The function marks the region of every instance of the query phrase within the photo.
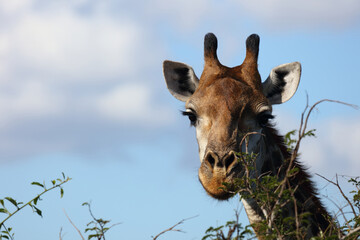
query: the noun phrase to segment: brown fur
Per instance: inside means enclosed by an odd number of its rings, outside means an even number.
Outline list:
[[[264,93],[260,75],[257,66],[257,61],[259,49],[259,38],[256,34],[249,36],[246,42],[246,56],[244,61],[241,65],[231,68],[222,65],[216,55],[217,40],[214,34],[206,34],[204,45],[204,53],[205,65],[196,90],[186,100],[186,109],[193,118],[198,118],[200,123],[196,126],[199,145],[199,150],[202,163],[199,169],[199,178],[201,183],[210,196],[221,200],[230,198],[233,194],[223,190],[223,183],[228,183],[231,191],[236,191],[232,185],[235,178],[243,177],[244,167],[241,162],[236,160],[235,153],[242,151],[242,139],[247,132],[257,132],[259,141],[251,135],[254,145],[252,151],[256,153],[261,153],[263,166],[257,170],[259,174],[271,171],[273,175],[280,173],[280,177],[284,177],[284,171],[287,167],[285,159],[289,159],[290,155],[284,144],[283,137],[279,136],[276,130],[269,126],[264,126],[259,119],[264,112],[271,112],[272,106]],[[294,164],[300,171],[290,180],[292,187],[298,186],[295,197],[300,206],[299,213],[308,212],[313,213],[310,220],[311,224],[311,235],[316,235],[320,230],[325,231],[329,226],[327,219],[329,215],[321,203],[309,175],[301,164],[296,159]],[[258,207],[254,211],[262,217]],[[262,136],[259,135],[258,129],[262,129]],[[292,215],[290,206],[288,215]],[[259,140],[264,144],[260,145]]]
[[[231,151],[240,151],[238,144],[239,144],[238,129],[250,130],[247,121],[253,121],[256,114],[256,106],[263,105],[270,105],[268,101],[262,92],[261,78],[257,68],[257,51],[256,46],[252,48],[247,45],[246,57],[242,65],[231,68],[222,65],[217,58],[216,52],[217,42],[214,46],[208,48],[212,50],[205,51],[205,67],[200,79],[199,86],[191,98],[192,105],[197,105],[196,110],[199,116],[206,116],[211,119],[210,123],[204,130],[209,132],[208,141],[207,152],[212,151],[219,157],[219,164],[224,164],[223,157]],[[296,199],[303,207],[299,209],[299,214],[305,212],[309,212],[313,213],[312,219],[313,225],[310,229],[314,235],[318,234],[320,230],[325,231],[329,226],[327,219],[329,215],[321,203],[314,188],[309,175],[300,163],[296,160],[294,164],[300,171],[291,180],[292,187],[299,186],[295,194]],[[231,189],[231,183],[236,174],[231,175],[223,168],[217,168],[213,166],[207,161],[203,161],[199,170],[199,178],[204,188],[211,196],[221,200],[229,198],[232,194],[223,190],[224,186],[224,182],[228,183],[230,190],[236,191],[236,189]],[[283,137],[279,136],[274,128],[268,127],[264,129],[264,134],[268,145],[274,144],[280,151],[279,153],[270,153],[264,164],[263,169],[267,167],[276,174],[279,168],[286,169],[284,165],[283,159],[289,159],[290,155],[285,146],[283,141]],[[240,174],[241,166],[233,166],[236,171]]]

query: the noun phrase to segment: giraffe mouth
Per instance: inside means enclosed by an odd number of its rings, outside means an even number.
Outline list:
[[[242,174],[243,175],[241,170],[242,168],[240,163],[237,163],[232,166],[232,168],[227,171],[221,168],[217,169],[211,169],[205,164],[202,163],[199,170],[199,180],[206,192],[212,197],[218,200],[226,200],[232,197],[237,194],[238,190],[237,188],[236,179],[240,178]]]
[[[236,195],[236,191],[233,186],[233,184],[225,181],[226,182],[218,182],[206,185],[200,180],[201,183],[206,192],[212,197],[218,200],[227,200]]]

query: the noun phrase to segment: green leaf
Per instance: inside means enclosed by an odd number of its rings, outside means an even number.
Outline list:
[[[56,183],[56,182],[57,181],[53,180],[51,181],[54,186]]]
[[[17,200],[12,199],[14,198],[9,197],[5,197],[5,199],[12,203],[15,207],[18,207],[18,205],[16,201]]]
[[[1,238],[8,239],[9,239],[9,237],[5,235],[1,235],[0,238],[1,240]]]
[[[2,199],[0,199],[0,203],[4,208],[4,200]]]
[[[317,130],[316,129],[312,129],[308,131],[303,135],[305,136],[316,137],[315,133],[313,133]]]
[[[40,216],[43,217],[42,215],[42,211],[36,207],[34,205],[33,208],[34,208],[36,213]]]
[[[9,214],[8,210],[4,208],[0,208],[0,213],[4,213]]]
[[[94,221],[92,221],[86,224],[88,225],[85,226],[91,226],[89,225],[94,224],[96,227],[96,222]]]
[[[63,197],[64,193],[64,192],[63,188],[60,188],[60,192],[61,198]]]
[[[37,197],[33,200],[34,204],[35,206],[40,198],[39,196]]]
[[[62,172],[63,179],[65,180],[65,174]]]
[[[92,234],[94,235],[90,235],[89,234],[88,239],[89,240],[92,238],[96,238],[100,235],[96,234]]]
[[[43,188],[45,188],[44,185],[38,182],[32,182],[31,185],[35,185],[39,186]]]
[[[94,228],[87,228],[85,229],[85,233],[88,231],[95,231],[99,229],[96,227],[92,227]]]

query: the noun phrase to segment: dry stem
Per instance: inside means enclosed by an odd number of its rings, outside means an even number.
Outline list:
[[[190,219],[196,218],[198,216],[194,216],[192,217],[183,219],[171,227],[161,232],[154,237],[153,236],[153,240],[159,239],[157,238],[167,232],[173,231],[178,232],[184,232],[180,229],[176,229],[174,228],[182,224],[186,221]]]

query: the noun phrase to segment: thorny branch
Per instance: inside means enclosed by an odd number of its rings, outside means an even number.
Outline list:
[[[322,178],[328,182],[336,186],[341,194],[342,194],[343,198],[347,201],[352,210],[352,214],[353,212],[354,216],[356,216],[356,212],[351,202],[347,196],[346,196],[342,190],[340,184],[339,186],[338,177],[337,173],[336,175],[336,183],[319,174],[315,174],[318,176]]]
[[[294,163],[298,154],[298,153],[302,139],[308,135],[307,129],[309,118],[315,108],[320,104],[324,102],[329,102],[341,104],[357,109],[358,109],[358,106],[335,100],[325,99],[319,101],[314,104],[310,107],[308,103],[308,97],[307,99],[307,103],[305,108],[301,115],[301,119],[296,144],[292,152],[290,159],[288,159],[287,167],[284,176],[279,185],[275,190],[275,192],[278,192],[276,201],[270,206],[259,206],[264,212],[265,217],[266,215],[266,221],[269,229],[274,229],[278,234],[281,239],[282,237],[274,223],[274,222],[278,213],[277,209],[281,208],[288,204],[291,199],[284,201],[279,200],[284,198],[283,196],[285,189],[290,189],[290,194],[293,201],[295,216],[296,235],[297,239],[300,239],[300,225],[296,199],[294,195],[298,187],[298,186],[293,189],[290,183],[290,178],[297,174],[292,172],[294,168]],[[250,178],[249,170],[249,166],[247,162],[244,158],[244,156],[240,155],[241,159],[245,166],[246,179]],[[338,187],[341,193],[347,201],[352,208],[353,213],[355,214],[355,211],[349,200],[342,191],[337,181],[336,183],[331,182]],[[244,136],[240,144],[241,147],[248,136],[252,134],[259,134],[255,132],[250,132]],[[252,195],[251,187],[249,184],[248,180],[246,181],[247,191]],[[279,176],[280,172],[282,172],[281,168],[280,168],[277,175]],[[260,181],[260,177],[258,175],[257,179],[258,183]],[[246,144],[246,153],[248,153],[248,147]],[[356,232],[354,228],[351,233]]]
[[[347,204],[345,207],[348,206],[350,206],[352,213],[354,216],[354,218],[358,217],[358,214],[355,209],[353,204],[347,196],[346,196],[341,187],[338,180],[338,176],[336,173],[336,182],[333,181],[319,174],[315,174],[318,176],[322,178],[332,185],[336,186],[339,191],[344,199],[346,200]],[[346,235],[345,235],[341,233],[342,236],[338,238],[342,239],[346,239],[348,235],[349,236],[359,231],[360,231],[360,226],[352,229],[352,228],[349,223],[351,223],[347,220],[346,215],[342,208],[332,201],[333,204],[335,204],[343,217],[345,221],[346,227],[347,225],[348,231]]]
[[[308,97],[307,99],[307,104],[301,116],[301,120],[299,129],[298,133],[299,132],[297,143],[294,150],[292,155],[291,160],[294,161],[297,155],[300,145],[301,140],[306,136],[306,131],[309,118],[313,110],[320,104],[324,102],[329,102],[336,103],[351,107],[355,109],[359,109],[360,108],[356,105],[347,103],[340,101],[328,99],[324,99],[317,102],[310,107],[310,109],[309,109],[308,101]],[[308,109],[310,110],[308,111],[307,111]],[[306,113],[306,118],[305,116]]]
[[[167,232],[173,231],[178,232],[184,232],[180,229],[174,229],[178,226],[184,223],[185,221],[198,217],[198,215],[195,216],[183,219],[171,227],[161,232],[154,237],[153,236],[153,240],[159,239],[157,238]]]
[[[307,99],[307,104],[301,116],[301,120],[298,132],[298,139],[297,139],[295,147],[292,153],[288,167],[285,176],[285,180],[288,181],[289,175],[290,172],[293,167],[294,162],[296,158],[298,155],[298,153],[302,139],[307,135],[307,127],[309,118],[314,109],[320,104],[324,102],[327,102],[336,103],[351,107],[355,109],[359,109],[360,108],[356,105],[351,104],[340,101],[328,99],[324,99],[317,102],[310,107],[309,108],[308,101],[308,96]],[[337,175],[336,177],[337,181],[335,183],[323,177],[323,178],[327,180],[331,183],[337,186],[340,191],[342,195],[347,201],[351,207],[355,216],[356,213],[351,203],[347,197],[345,195],[339,185]],[[296,227],[298,231],[299,223],[296,201],[294,195],[293,195],[296,190],[295,191],[291,191],[291,194],[295,201],[294,204]],[[318,175],[321,177],[323,176]]]
[[[63,208],[64,213],[66,216],[68,220],[75,229],[76,229],[80,236],[82,240],[86,240],[85,239],[81,233],[81,232],[71,220],[69,216],[67,214],[65,210]],[[60,233],[61,235],[61,230]]]

